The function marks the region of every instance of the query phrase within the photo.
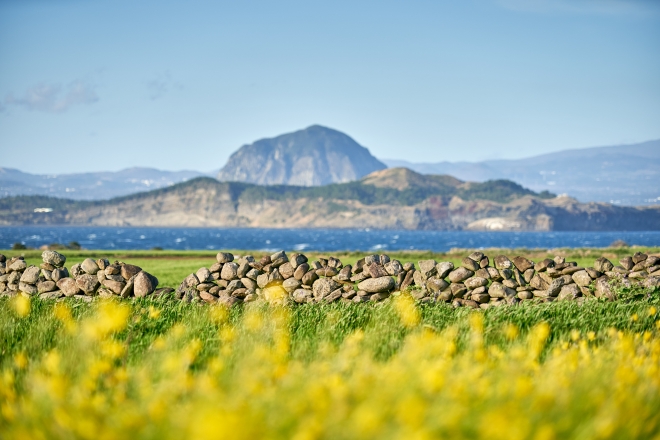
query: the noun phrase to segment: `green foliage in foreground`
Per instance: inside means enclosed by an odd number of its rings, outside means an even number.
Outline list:
[[[456,308],[444,303],[417,304],[421,319],[413,329],[404,325],[391,301],[375,304],[357,304],[343,303],[298,305],[289,307],[290,316],[291,352],[295,359],[312,360],[325,345],[338,347],[347,336],[361,329],[364,333],[367,346],[377,358],[384,359],[396,353],[407,334],[419,327],[439,332],[450,326],[457,326],[461,342],[469,330],[469,315],[478,313],[484,316],[484,339],[487,344],[506,345],[507,339],[506,330],[511,323],[523,335],[539,323],[549,323],[551,330],[549,342],[569,340],[574,329],[584,335],[588,332],[600,334],[609,329],[636,332],[651,330],[656,327],[660,315],[648,312],[660,308],[659,294],[638,290],[636,300],[609,302],[592,298],[581,304],[573,301],[542,304],[531,303],[515,306],[504,306],[476,312],[467,308]],[[126,361],[140,363],[141,356],[159,336],[163,336],[176,325],[183,325],[189,339],[196,338],[202,342],[202,356],[218,351],[219,340],[212,306],[204,304],[184,303],[171,299],[136,299],[129,302],[131,312],[128,327],[118,336],[128,347]],[[56,336],[61,325],[53,312],[56,302],[32,299],[29,316],[18,318],[12,308],[10,298],[0,298],[0,367],[11,362],[16,353],[23,352],[31,358],[41,356],[59,343]],[[75,299],[66,299],[76,321],[89,317],[95,306]],[[251,304],[230,309],[228,321],[238,325],[248,307],[268,309],[268,304]],[[620,292],[624,297],[631,298],[633,292]]]

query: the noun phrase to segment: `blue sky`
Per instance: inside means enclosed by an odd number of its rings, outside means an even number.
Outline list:
[[[636,142],[660,138],[660,1],[587,0],[337,1],[186,1],[0,0],[0,166],[41,173],[62,173],[121,169],[136,166],[207,171],[220,168],[235,149],[254,140],[319,124],[345,131],[378,157],[427,162],[525,157],[563,149]]]

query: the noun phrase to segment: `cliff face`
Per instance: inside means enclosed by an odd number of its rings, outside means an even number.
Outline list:
[[[79,202],[42,198],[0,199],[0,224],[57,224],[114,226],[258,227],[279,228],[353,228],[447,230],[509,230],[532,231],[567,230],[595,231],[614,230],[660,230],[660,207],[621,207],[599,203],[582,204],[568,197],[543,198],[517,185],[502,181],[480,184],[462,182],[447,176],[434,176],[430,179],[420,179],[420,175],[406,170],[391,169],[372,174],[361,181],[313,188],[284,186],[266,187],[234,182],[220,182],[208,178],[198,179],[168,188],[102,202]],[[33,212],[37,208],[52,208],[52,212]]]
[[[361,146],[350,137],[338,131],[316,125],[303,130],[269,139],[264,139],[242,147],[231,156],[226,164],[217,175],[218,180],[225,181],[247,182],[264,185],[281,184],[303,186],[316,186],[357,180],[374,171],[387,168],[365,148]]]

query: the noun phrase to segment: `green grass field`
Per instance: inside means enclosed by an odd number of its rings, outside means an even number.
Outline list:
[[[258,303],[232,308],[149,298],[88,303],[69,298],[60,302],[0,297],[0,438],[297,438],[446,438],[535,439],[596,438],[658,438],[660,427],[660,292],[637,289],[622,292],[617,302],[591,299],[581,304],[572,301],[499,307],[475,311],[442,303],[417,304],[406,294],[382,303],[348,304],[311,304],[280,308]],[[173,288],[189,273],[214,262],[215,252],[66,252],[68,267],[88,256],[117,259],[139,265]],[[603,254],[611,258],[632,254],[631,249],[581,250],[563,252],[567,259],[586,266]],[[458,262],[468,252],[447,254],[389,253],[404,262],[428,258]],[[535,259],[562,252],[505,251]],[[39,251],[25,251],[26,261],[39,263]],[[364,254],[341,254],[343,263],[352,263]],[[642,250],[657,254],[659,248]]]

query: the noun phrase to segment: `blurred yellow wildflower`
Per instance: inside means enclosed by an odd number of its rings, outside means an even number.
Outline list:
[[[12,305],[15,312],[18,316],[22,318],[27,316],[30,312],[31,301],[29,298],[22,295],[15,295],[12,301]]]
[[[409,328],[417,326],[420,321],[420,313],[416,306],[412,297],[408,294],[402,294],[395,298],[394,303],[395,308],[403,325]]]

